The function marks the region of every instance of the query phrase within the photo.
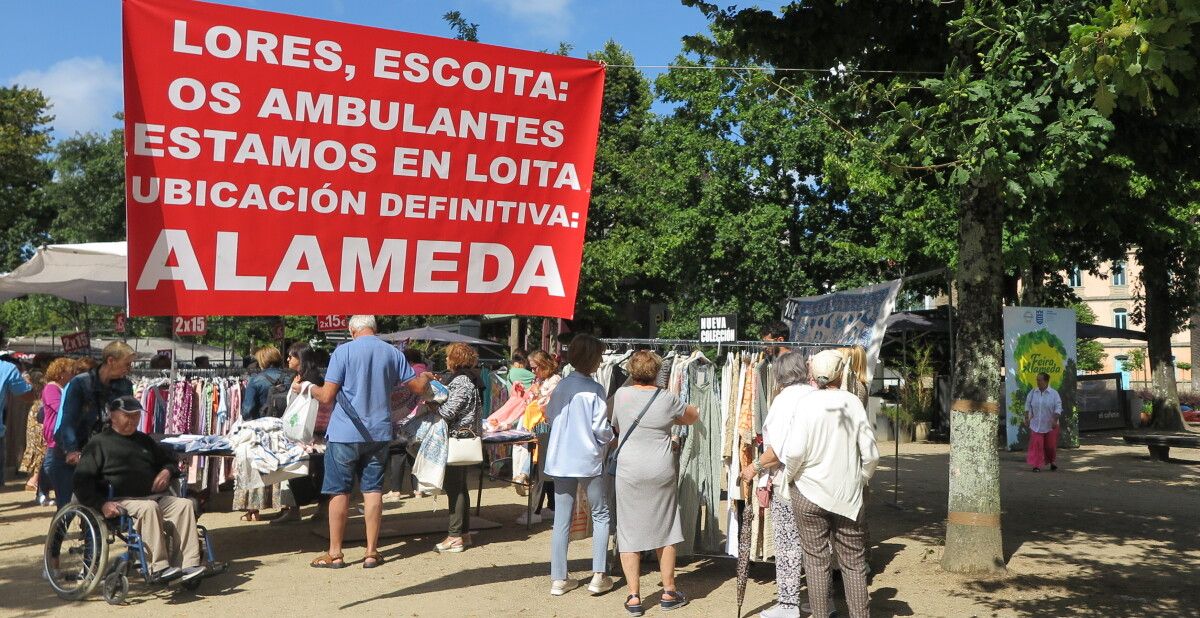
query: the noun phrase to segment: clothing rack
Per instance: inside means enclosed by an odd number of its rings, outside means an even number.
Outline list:
[[[672,348],[683,347],[691,350],[701,348],[716,348],[716,362],[722,361],[723,347],[732,350],[761,350],[781,347],[814,352],[822,350],[840,348],[845,346],[837,343],[750,341],[744,340],[721,342],[702,342],[697,339],[658,339],[618,337],[614,338],[601,338],[602,342],[611,348],[621,346],[652,348]],[[740,522],[742,509],[747,508],[756,508],[753,503],[754,497],[733,498],[723,488],[720,493],[723,500],[718,500],[718,504],[725,503],[735,509],[737,513],[736,519]],[[701,551],[693,551],[689,557],[725,560],[736,560],[737,558],[727,553],[720,552],[714,553],[711,547]],[[728,507],[718,506],[717,519],[723,519],[729,515]],[[773,557],[758,558],[752,555],[748,558],[753,562],[775,562]],[[723,473],[718,473],[718,477],[728,474],[728,469]],[[725,534],[732,532],[731,527]]]
[[[215,368],[199,368],[175,369],[176,375],[184,377],[233,377],[248,376],[250,372],[246,368],[224,367],[219,367]]]
[[[146,369],[136,368],[132,370],[130,376],[138,378],[202,378],[239,377],[248,375],[248,370],[243,368],[225,367],[215,368],[176,368],[173,375],[171,369]]]

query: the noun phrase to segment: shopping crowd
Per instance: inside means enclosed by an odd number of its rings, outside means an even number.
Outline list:
[[[654,555],[661,575],[660,609],[673,610],[690,602],[675,580],[676,545],[682,541],[675,428],[698,422],[699,411],[659,385],[664,360],[651,350],[637,350],[628,359],[628,381],[611,395],[595,379],[606,345],[585,333],[573,336],[562,360],[572,369],[563,377],[558,360],[543,350],[514,356],[509,402],[485,419],[478,352],[459,342],[446,347],[446,374],[433,375],[415,350],[403,351],[377,336],[374,316],[354,315],[348,324],[352,340],[336,348],[322,374],[316,352],[303,343],[289,347],[286,359],[271,345],[254,355],[261,371],[249,380],[241,406],[244,421],[274,416],[298,397],[307,397],[317,414],[316,434],[324,434],[323,464],[310,477],[254,488],[235,480],[234,506],[248,522],[257,520],[261,509],[284,507],[278,523],[299,518],[299,506],[316,501],[329,529],[329,547],[309,563],[316,568],[346,568],[345,531],[354,487],[362,493],[366,537],[361,566],[374,569],[385,562],[378,546],[385,490],[400,491],[413,458],[390,452],[398,429],[417,442],[445,435],[442,487],[450,505],[446,537],[433,548],[442,553],[462,553],[472,545],[467,467],[482,457],[471,453],[485,432],[523,427],[539,437],[533,457],[544,481],[537,502],[550,501],[553,523],[549,562],[551,595],[562,596],[582,585],[568,573],[567,554],[577,497],[586,496],[592,533],[592,576],[585,586],[592,595],[614,589],[607,549],[613,535],[627,592],[623,607],[633,617],[645,613],[641,580],[643,558]],[[826,350],[811,357],[789,352],[785,325],[774,325],[763,331],[763,340],[780,344],[768,349],[777,388],[762,428],[762,453],[742,471],[741,481],[766,493],[774,523],[778,604],[762,614],[768,618],[831,614],[833,563],[840,567],[851,617],[868,616],[866,491],[879,456],[866,408],[868,377],[863,349]],[[114,342],[104,349],[100,364],[58,358],[41,373],[22,375],[13,364],[0,361],[1,383],[10,397],[41,397],[30,412],[29,443],[22,465],[40,503],[66,504],[74,494],[93,496],[73,484],[103,480],[125,492],[96,507],[116,508],[122,499],[158,515],[138,518],[153,523],[163,518],[194,527],[194,504],[161,500],[167,480],[179,475],[177,466],[162,467],[162,453],[124,415],[142,412],[128,376],[135,354],[126,344]],[[192,577],[196,565],[153,555],[158,573]],[[113,449],[136,464],[105,462],[102,449]],[[410,432],[431,423],[444,427],[444,434]],[[807,576],[808,604],[801,600],[801,575]],[[182,550],[157,544],[157,552]],[[76,469],[84,460],[86,477]]]

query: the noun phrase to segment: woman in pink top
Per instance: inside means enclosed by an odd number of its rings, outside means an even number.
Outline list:
[[[65,386],[76,374],[77,361],[64,357],[54,360],[48,367],[45,374],[46,382],[41,394],[43,422],[43,435],[47,453],[54,451],[56,444],[54,435]],[[39,477],[39,498],[46,497],[45,505],[50,503],[48,499],[52,476],[48,469],[49,456],[42,462]]]

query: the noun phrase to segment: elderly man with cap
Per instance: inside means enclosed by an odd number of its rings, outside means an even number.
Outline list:
[[[107,518],[117,517],[124,512],[133,517],[138,533],[142,537],[151,567],[152,580],[163,581],[180,578],[186,581],[203,575],[205,570],[202,565],[194,502],[188,499],[171,496],[167,492],[171,480],[181,473],[173,455],[147,435],[136,430],[143,408],[135,397],[123,396],[109,402],[107,406],[111,424],[87,442],[75,471],[74,494],[80,503],[97,509]]]
[[[786,485],[798,525],[813,616],[829,616],[831,609],[832,551],[836,549],[841,567],[850,618],[867,618],[869,612],[863,495],[879,459],[873,429],[860,399],[841,387],[845,359],[839,351],[827,350],[815,356],[811,364],[811,377],[819,388],[799,403],[803,410],[794,417],[791,428],[782,447]]]

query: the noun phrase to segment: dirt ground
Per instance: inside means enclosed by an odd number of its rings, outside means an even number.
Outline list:
[[[886,455],[874,480],[869,515],[873,540],[872,615],[890,616],[1200,616],[1200,451],[1175,449],[1173,463],[1151,462],[1144,447],[1126,447],[1115,434],[1084,434],[1082,449],[1062,452],[1060,472],[1033,474],[1025,469],[1022,453],[1002,453],[1003,524],[1009,572],[1004,576],[979,580],[949,575],[938,569],[946,508],[948,445],[908,444],[901,446],[899,509],[893,507],[894,444],[880,444]],[[41,578],[41,552],[51,509],[32,506],[19,484],[11,481],[0,496],[0,615],[42,616],[86,609],[90,615],[194,616],[257,612],[302,612],[312,616],[343,609],[369,615],[452,616],[621,616],[622,589],[594,598],[581,588],[557,599],[548,595],[549,524],[535,525],[531,531],[512,523],[525,503],[510,487],[485,488],[482,516],[506,525],[477,535],[477,546],[460,555],[440,555],[431,550],[441,535],[387,539],[381,549],[389,562],[372,572],[361,569],[362,547],[349,547],[350,568],[335,571],[310,569],[307,562],[325,547],[308,522],[283,526],[239,521],[236,514],[215,511],[204,516],[222,560],[230,561],[230,572],[205,581],[196,594],[132,584],[127,608],[108,607],[99,596],[75,605],[60,601]],[[680,569],[679,585],[694,601],[675,615],[732,616],[736,613],[735,561],[700,559],[686,562]],[[773,568],[766,564],[753,567],[742,615],[755,615],[774,604]],[[430,498],[387,504],[386,518],[427,517],[435,506]],[[576,542],[571,547],[571,572],[582,580],[590,571],[590,543]],[[654,572],[642,576],[647,603],[657,603],[660,582]],[[655,604],[646,615],[661,613]]]

